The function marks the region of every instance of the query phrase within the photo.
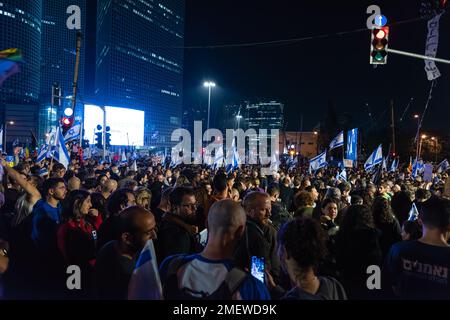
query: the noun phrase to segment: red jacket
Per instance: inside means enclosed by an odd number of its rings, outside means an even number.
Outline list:
[[[89,264],[93,266],[95,262],[97,232],[93,226],[83,218],[78,221],[78,220],[71,219],[67,222],[61,225],[57,233],[57,244],[67,263],[81,266],[84,265]]]

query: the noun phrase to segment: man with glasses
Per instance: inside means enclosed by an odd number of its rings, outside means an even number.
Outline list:
[[[171,210],[163,215],[161,225],[159,230],[157,248],[159,263],[168,256],[176,254],[192,254],[200,251],[201,247],[199,243],[198,228],[194,225],[196,218],[197,205],[194,191],[188,187],[175,187],[170,194],[169,199]]]

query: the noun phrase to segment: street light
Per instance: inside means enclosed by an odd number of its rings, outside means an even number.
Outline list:
[[[437,149],[437,140],[439,140],[435,137],[431,137],[431,139],[434,143],[435,155],[435,163],[437,163],[437,152],[438,154]]]
[[[216,85],[214,82],[210,81],[205,81],[204,83],[204,87],[208,88],[208,107],[207,124],[207,129],[209,129],[210,117],[210,113],[211,95],[211,88],[215,87]]]
[[[422,158],[421,157],[422,146],[423,140],[427,138],[427,135],[424,134],[420,137],[419,141],[420,139],[419,148],[418,155],[418,159]]]

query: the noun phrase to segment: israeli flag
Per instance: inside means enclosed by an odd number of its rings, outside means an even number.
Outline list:
[[[310,169],[311,173],[313,170],[314,172],[321,168],[323,168],[327,166],[326,155],[326,151],[322,153],[315,157],[310,160]]]
[[[449,169],[450,165],[447,159],[443,160],[438,166],[437,173],[439,173],[439,174],[443,172],[445,172]]]
[[[57,136],[55,142],[53,156],[54,159],[60,163],[63,164],[66,169],[67,169],[70,162],[70,156],[68,151],[65,145],[65,141],[60,128],[58,128],[57,131]]]
[[[397,159],[394,159],[391,165],[390,172],[396,172],[398,168],[399,161],[398,157]]]
[[[81,123],[76,123],[78,124],[73,125],[67,132],[64,138],[66,143],[70,141],[80,139],[81,129]]]
[[[383,159],[382,170],[386,172],[387,172],[388,168],[387,170],[387,160],[385,156]]]
[[[342,130],[331,142],[329,147],[330,149],[330,151],[336,148],[340,147],[344,145],[344,133]]]
[[[49,151],[49,145],[45,143],[40,147],[38,154],[37,161],[38,162],[40,162],[46,158]]]
[[[128,288],[128,300],[163,300],[162,287],[158,270],[154,246],[152,240],[148,240],[138,259],[130,280]]]
[[[347,133],[347,143],[346,158],[355,162],[356,162],[357,158],[358,135],[358,129],[356,128],[354,129],[353,129]]]
[[[127,163],[127,158],[124,150],[123,149],[121,156],[121,163],[123,164]]]
[[[214,166],[214,169],[216,169],[223,166],[224,157],[223,148],[221,145],[218,149],[216,149],[213,166]]]
[[[277,173],[279,169],[279,163],[278,161],[275,153],[273,153],[271,157],[270,168],[270,172],[275,173]]]
[[[413,165],[412,174],[412,176],[415,180],[419,174],[424,171],[424,165],[423,160],[417,160],[417,157]]]
[[[412,207],[409,213],[409,217],[408,220],[410,221],[414,221],[418,219],[419,213],[416,205],[413,201]]]
[[[231,158],[231,162],[228,163],[226,168],[226,172],[229,173],[233,170],[236,170],[239,166],[239,155],[234,144],[234,142],[233,140],[233,145],[231,151],[232,153]]]
[[[346,169],[344,169],[340,172],[338,171],[336,178],[336,180],[341,180],[347,182],[347,174]]]
[[[379,164],[383,161],[382,148],[382,147],[381,143],[378,147],[370,156],[366,161],[364,165],[364,169],[367,171],[369,171]]]

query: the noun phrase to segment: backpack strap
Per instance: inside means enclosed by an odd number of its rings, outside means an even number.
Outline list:
[[[236,292],[247,276],[247,274],[243,271],[237,268],[233,268],[233,269],[229,271],[224,281],[228,288],[230,293],[233,294]]]

